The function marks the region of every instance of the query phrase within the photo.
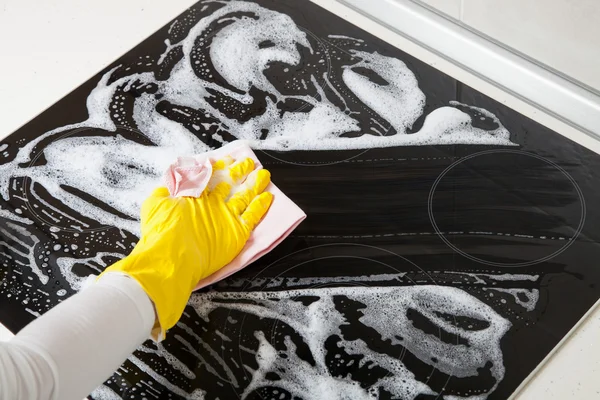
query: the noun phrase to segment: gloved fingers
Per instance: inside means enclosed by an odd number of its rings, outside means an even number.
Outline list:
[[[229,183],[225,182],[220,182],[210,191],[209,196],[212,196],[221,200],[223,200],[228,197],[231,190],[231,186]]]
[[[212,166],[212,174],[207,187],[209,193],[214,190],[218,184],[224,182],[232,184],[231,180],[229,176],[229,167],[236,161],[230,156],[226,156],[217,160],[211,160]]]
[[[256,170],[249,174],[246,180],[234,194],[232,195],[227,204],[234,214],[239,216],[244,212],[252,200],[266,189],[270,182],[270,172],[264,169]]]
[[[271,182],[271,175],[269,171],[265,169],[257,170],[256,173],[253,177],[254,178],[245,185],[252,189],[255,196],[263,192]]]
[[[229,174],[233,184],[238,184],[244,181],[249,174],[255,169],[255,165],[254,161],[250,158],[246,158],[236,162],[229,167]]]
[[[256,197],[251,190],[246,189],[236,193],[227,201],[227,205],[234,215],[239,216],[244,212],[252,200]]]
[[[230,156],[225,156],[224,158],[217,160],[212,163],[213,170],[223,170],[230,166],[230,165],[234,163],[235,160]]]
[[[263,192],[252,200],[249,205],[241,216],[242,221],[245,225],[250,231],[254,230],[254,229],[262,219],[267,212],[273,200],[273,195],[269,192]]]
[[[213,191],[216,186],[223,182],[225,182],[233,186],[243,181],[248,174],[254,169],[254,164],[252,160],[247,158],[242,160],[236,161],[230,156],[227,156],[214,162],[212,175],[207,187],[209,191]]]

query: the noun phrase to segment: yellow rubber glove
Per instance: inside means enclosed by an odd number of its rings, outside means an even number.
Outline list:
[[[181,316],[193,289],[198,282],[231,262],[242,250],[252,231],[269,209],[273,194],[264,191],[270,181],[270,173],[263,169],[254,171],[254,162],[250,158],[234,163],[230,157],[213,163],[213,173],[207,189],[199,198],[186,197],[172,198],[166,188],[159,188],[143,203],[141,211],[141,237],[131,254],[106,269],[103,274],[112,272],[123,273],[138,281],[154,303],[160,326],[160,338],[164,339],[165,331],[175,325]]]

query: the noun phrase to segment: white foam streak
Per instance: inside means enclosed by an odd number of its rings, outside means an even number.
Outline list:
[[[196,352],[196,356],[207,369],[210,372],[217,376],[221,379],[225,381],[229,381],[234,387],[238,387],[238,383],[236,378],[233,372],[219,354],[215,351],[203,340],[189,327],[181,321],[177,323],[177,326],[183,329],[186,333],[194,338],[205,350],[209,352],[212,357],[216,360],[223,369],[227,375],[227,379],[219,375],[214,368],[214,367],[201,356]],[[180,336],[180,341],[183,340]]]
[[[279,288],[283,287],[287,288],[313,286],[332,284],[371,282],[385,282],[396,281],[401,282],[406,273],[395,273],[391,274],[380,274],[353,276],[319,277],[308,277],[304,278],[290,277],[256,278],[249,281],[246,279],[228,281],[227,286],[232,287],[257,288],[255,287],[270,288]]]
[[[487,282],[481,278],[484,278],[495,281],[511,281],[515,282],[524,281],[530,281],[535,282],[539,279],[539,275],[521,274],[507,274],[509,273],[501,274],[475,273],[471,273],[458,271],[444,271],[445,274],[451,274],[455,275],[468,276],[475,279],[475,283],[482,284],[487,284]]]
[[[180,396],[186,399],[195,400],[205,400],[205,392],[199,389],[197,389],[190,393],[184,390],[173,384],[166,378],[156,372],[140,359],[135,356],[130,356],[129,360],[141,370],[146,373],[160,384],[175,394]]]
[[[406,369],[402,361],[391,357],[383,357],[378,353],[372,350],[361,340],[342,342],[341,346],[348,354],[355,355],[362,355],[363,357],[360,363],[361,366],[367,363],[380,366],[391,372],[393,372],[381,381],[381,386],[390,392],[402,399],[413,399],[420,394],[429,395],[437,394],[425,384],[416,380],[414,374]],[[406,382],[411,382],[411,384],[406,384]]]
[[[96,400],[120,400],[123,398],[122,397],[118,395],[118,394],[108,387],[104,385],[102,385],[97,388],[91,393],[92,397]]]
[[[534,310],[536,306],[539,299],[539,289],[531,289],[509,288],[489,288],[489,290],[510,294],[514,298],[515,302],[530,312]],[[526,300],[522,300],[519,295],[525,296]]]
[[[5,229],[0,228],[0,233],[12,241],[17,245],[22,246],[23,250],[16,248],[12,243],[10,244],[4,241],[0,241],[1,244],[15,253],[27,259],[27,263],[20,262],[15,259],[16,262],[31,269],[31,272],[36,275],[42,284],[48,283],[49,279],[48,275],[44,273],[38,265],[34,254],[36,245],[41,241],[36,236],[29,233],[27,229],[12,223],[7,223],[7,226],[17,232],[18,234],[28,238],[32,242],[30,243],[26,242]]]
[[[196,379],[196,374],[189,369],[186,365],[175,356],[165,349],[163,343],[155,343],[157,349],[152,349],[143,345],[138,348],[138,351],[151,354],[155,354],[159,356],[165,360],[173,369],[183,374],[186,378],[191,379]]]
[[[361,388],[358,382],[334,377],[325,373],[318,368],[314,368],[305,361],[301,360],[296,354],[296,347],[287,337],[285,341],[286,349],[284,353],[286,357],[282,357],[271,344],[267,341],[263,332],[257,332],[255,336],[259,341],[259,349],[256,355],[256,360],[259,366],[257,370],[252,372],[252,380],[242,395],[242,400],[255,390],[267,386],[276,386],[286,390],[298,398],[307,399],[350,400],[374,400],[370,393]],[[285,378],[274,383],[265,376],[272,371],[276,371]]]
[[[34,222],[27,218],[16,215],[10,211],[5,209],[0,209],[0,218],[2,218],[14,221],[14,222],[18,222],[30,225]]]
[[[294,395],[305,398],[320,398],[310,391],[322,381],[336,393],[330,395],[332,399],[374,399],[374,389],[357,391],[353,382],[346,379],[336,379],[329,374],[325,361],[326,352],[324,344],[327,338],[336,335],[341,336],[340,327],[347,323],[343,314],[337,311],[333,299],[342,296],[366,305],[358,321],[376,330],[384,341],[403,346],[422,361],[451,376],[460,377],[478,376],[480,369],[489,364],[496,383],[488,392],[493,391],[504,376],[503,356],[500,347],[500,340],[511,325],[490,307],[460,289],[438,286],[413,286],[409,287],[345,287],[293,290],[272,292],[194,294],[190,302],[200,317],[208,321],[210,313],[217,308],[230,309],[255,315],[262,319],[275,319],[290,326],[301,336],[310,349],[316,365],[312,367],[297,357],[292,349],[293,343],[287,341],[287,349],[281,357],[264,338],[262,331],[255,332],[261,345],[257,354],[259,366],[253,377],[253,386],[258,387],[267,383],[266,373],[276,371],[281,376],[283,370],[291,372],[283,374],[282,381],[270,382],[276,386],[285,385]],[[369,359],[392,370],[395,376],[377,384],[400,398],[410,398],[407,394],[432,393],[426,384],[415,379],[413,375],[401,365],[401,361],[367,348],[362,343],[342,341],[342,346],[353,354],[359,352]],[[415,310],[440,330],[455,335],[468,345],[446,342],[434,332],[426,332],[417,327],[409,317],[409,310]],[[457,318],[468,318],[479,321],[483,325],[477,328],[464,328],[455,322]],[[319,299],[306,306],[293,299],[300,296],[313,296]],[[349,392],[355,397],[346,397]]]
[[[72,270],[75,264],[81,264],[86,265],[90,268],[97,270],[97,267],[91,264],[92,261],[104,267],[108,264],[102,259],[105,257],[112,257],[120,259],[124,257],[124,254],[118,253],[100,252],[93,257],[85,258],[63,257],[58,258],[56,262],[62,275],[72,288],[77,291],[83,288],[84,283],[87,279],[87,277],[81,277],[75,274]]]
[[[343,35],[328,35],[329,38],[334,39],[350,40],[360,42],[364,42],[364,40],[347,36]]]
[[[360,62],[350,67],[346,67],[342,75],[344,83],[356,94],[359,99],[385,119],[401,134],[406,132],[422,113],[425,105],[425,96],[418,86],[418,82],[414,74],[406,66],[403,62],[397,59],[383,56],[377,53],[370,54],[366,52],[353,50],[350,54],[361,59]],[[373,82],[366,77],[352,70],[359,67],[365,68],[375,72],[386,81],[387,85],[381,85]]]
[[[256,140],[250,141],[252,147],[267,150],[321,150],[330,149],[345,150],[371,148],[380,148],[400,146],[419,146],[423,145],[464,144],[497,145],[514,146],[510,139],[510,134],[500,123],[498,128],[493,131],[489,131],[471,126],[471,116],[453,107],[442,107],[435,110],[426,117],[422,128],[418,132],[410,134],[397,134],[389,136],[378,136],[367,134],[357,137],[346,138],[348,137],[326,136],[314,141],[312,140],[302,141],[289,136],[283,138],[268,138],[262,141]]]
[[[498,281],[513,281],[528,280],[533,282],[538,281],[540,275],[517,274],[476,274],[479,275],[484,276],[490,279]]]

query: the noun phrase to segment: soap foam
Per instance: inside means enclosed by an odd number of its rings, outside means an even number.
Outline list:
[[[102,385],[98,387],[91,393],[92,398],[96,400],[120,400],[123,398],[120,396],[115,392],[107,386],[103,385]]]
[[[2,218],[16,222],[18,222],[30,225],[34,223],[29,218],[21,217],[8,210],[4,209],[0,209],[0,218]],[[15,213],[17,212],[15,209]]]
[[[263,74],[271,62],[282,62],[296,67],[302,60],[297,46],[313,51],[305,33],[286,15],[244,1],[231,1],[196,24],[181,42],[167,45],[167,50],[182,49],[183,55],[166,80],[157,81],[152,73],[135,74],[110,82],[118,67],[105,73],[87,98],[88,120],[50,130],[21,147],[13,160],[0,166],[0,196],[9,201],[11,180],[25,177],[42,186],[55,199],[77,214],[70,217],[86,229],[78,215],[139,235],[138,215],[141,202],[160,181],[161,172],[178,156],[203,152],[212,149],[183,126],[157,111],[159,100],[203,111],[205,116],[219,122],[194,121],[196,126],[222,128],[237,138],[249,140],[254,149],[286,150],[335,150],[418,145],[462,144],[512,145],[510,134],[495,116],[485,110],[470,107],[495,121],[497,128],[489,131],[473,127],[472,117],[455,107],[469,107],[455,103],[433,111],[426,117],[422,128],[416,133],[406,132],[422,114],[425,100],[414,74],[400,60],[364,51],[351,51],[358,63],[344,68],[342,78],[345,90],[337,90],[331,74],[310,77],[319,95],[282,95]],[[426,363],[431,363],[431,354],[440,355],[438,368],[464,376],[475,376],[486,360],[493,363],[492,373],[498,383],[504,374],[499,341],[511,324],[475,298],[457,289],[436,287],[397,288],[333,288],[261,293],[195,295],[191,301],[200,316],[208,321],[210,310],[223,307],[285,322],[301,335],[317,361],[317,367],[309,366],[296,355],[291,341],[286,342],[287,361],[283,362],[262,331],[257,331],[259,368],[253,374],[251,386],[286,384],[290,391],[306,399],[322,397],[323,392],[332,399],[375,399],[378,392],[361,388],[354,380],[331,377],[325,364],[324,339],[338,334],[346,319],[335,308],[332,296],[344,296],[367,305],[368,312],[359,320],[392,342],[400,330],[408,339],[407,348]],[[345,341],[342,345],[347,353],[359,353],[390,370],[393,375],[375,384],[401,398],[434,393],[399,361],[369,348],[365,343]],[[121,127],[110,108],[118,93],[131,90],[135,81],[137,85],[152,84],[158,87],[157,96],[144,92],[134,100],[132,115],[138,133],[153,144],[143,145],[115,134]],[[247,106],[255,100],[247,91],[253,86],[269,93],[264,113],[244,121],[229,117],[208,102],[210,88]],[[194,73],[192,55],[198,40],[212,25],[225,18],[232,22],[213,34],[209,55],[216,70],[235,91],[201,78]],[[396,134],[389,136],[365,134],[355,137],[342,137],[345,132],[360,132],[360,125],[348,109],[345,92],[350,92],[364,104],[364,109],[376,114],[396,129]],[[408,306],[415,308],[437,325],[468,340],[471,347],[453,346],[419,330],[405,319]],[[60,257],[57,261],[60,272],[74,290],[79,290],[84,279],[73,273],[72,267],[79,262],[92,268],[91,260],[105,267],[103,256],[122,257],[120,253],[99,253],[91,258]],[[479,331],[465,331],[440,318],[435,311],[455,302],[448,312],[483,319],[490,327]],[[186,397],[203,398],[203,391],[188,392],[174,385],[136,357],[131,357],[133,363],[174,393]],[[280,112],[278,105],[289,99],[301,100],[313,106],[309,112]],[[71,186],[113,208],[120,216],[96,206],[90,201],[64,190],[63,186]],[[48,204],[30,186],[31,201],[43,205],[48,216],[63,213]],[[356,71],[359,67],[375,72],[389,84],[380,86]],[[271,382],[266,375],[276,364],[286,371],[283,382]],[[341,110],[329,100],[319,82],[327,84],[347,109]],[[290,298],[302,295],[317,296],[319,300],[306,307]],[[32,221],[2,209],[0,216],[27,223]],[[20,166],[35,160],[43,150],[45,165]],[[93,129],[109,132],[112,136],[88,136]],[[261,49],[258,44],[269,39],[275,46]],[[38,277],[44,284],[48,277],[38,268]],[[251,13],[254,18],[231,16],[237,13]],[[255,299],[255,306],[234,300]],[[215,302],[220,297],[235,301],[226,304]],[[216,133],[212,136],[224,143],[223,135]],[[265,140],[261,139],[264,128],[270,130]],[[332,34],[331,39],[349,39]],[[36,260],[32,260],[31,269],[37,268]]]
[[[198,22],[181,42],[167,45],[170,49],[181,48],[184,55],[166,80],[157,81],[150,72],[129,75],[109,83],[118,66],[104,75],[87,99],[89,118],[85,121],[51,130],[20,148],[14,160],[0,166],[0,196],[9,200],[9,180],[21,177],[27,177],[43,186],[49,194],[70,209],[101,224],[139,234],[138,214],[141,203],[153,188],[161,184],[162,171],[178,156],[200,153],[211,149],[182,125],[157,112],[156,105],[161,101],[201,110],[219,122],[211,124],[226,129],[235,137],[248,140],[253,148],[279,151],[300,150],[360,149],[378,147],[464,143],[469,144],[511,145],[510,135],[494,115],[482,109],[476,109],[495,121],[499,128],[489,131],[472,127],[470,116],[454,107],[441,107],[428,115],[421,130],[409,135],[406,131],[423,112],[425,97],[419,88],[417,79],[401,60],[374,53],[351,50],[351,54],[359,61],[352,66],[345,67],[342,76],[348,90],[396,129],[397,134],[389,136],[366,134],[356,137],[341,137],[344,133],[361,131],[358,122],[347,109],[341,110],[330,102],[318,82],[324,82],[346,103],[326,72],[322,77],[311,76],[311,80],[319,95],[319,99],[309,95],[281,95],[262,72],[274,61],[296,66],[302,61],[298,46],[312,50],[306,34],[287,16],[249,2],[231,1]],[[118,92],[153,84],[157,86],[162,98],[144,92],[134,100],[132,117],[140,134],[149,139],[154,145],[143,145],[120,136],[112,137],[77,136],[80,132],[93,129],[116,132],[117,128],[110,107]],[[206,101],[210,96],[208,89],[215,90],[244,104],[251,104],[254,100],[247,92],[253,86],[272,94],[275,100],[268,98],[265,112],[244,122],[229,117]],[[231,23],[214,32],[210,49],[210,58],[217,71],[229,84],[242,92],[237,92],[198,77],[192,68],[197,41],[215,24],[226,19]],[[279,112],[278,104],[289,99],[303,100],[313,106],[309,112]],[[112,207],[120,216],[96,206],[90,201],[65,190],[63,186],[70,186]],[[43,150],[47,164],[21,168],[42,150],[37,145],[50,138],[54,138]],[[370,69],[387,81],[387,85],[376,84],[355,71],[358,67]],[[0,211],[15,221],[30,221],[6,210]],[[41,210],[52,223],[59,223],[60,218],[53,218],[51,210]],[[217,142],[226,143],[222,136],[215,132],[212,136]],[[51,207],[41,196],[34,196],[34,200]],[[265,49],[259,46],[265,40],[274,45]],[[249,13],[254,17],[238,17],[237,13]],[[269,131],[266,139],[261,139],[265,128]]]
[[[334,39],[348,40],[360,42],[364,42],[364,40],[347,36],[343,35],[328,35],[329,38]]]
[[[293,290],[274,292],[220,293],[194,294],[189,302],[203,320],[210,321],[210,313],[219,307],[254,315],[262,319],[274,319],[293,328],[308,346],[316,364],[312,366],[297,356],[294,343],[285,340],[285,350],[276,350],[261,329],[254,332],[260,344],[255,356],[259,368],[252,371],[252,379],[242,398],[258,388],[268,386],[280,387],[301,398],[324,398],[318,393],[327,393],[327,399],[376,399],[380,389],[385,389],[399,398],[413,398],[420,394],[436,394],[426,383],[419,380],[403,365],[402,361],[370,348],[361,340],[342,340],[340,345],[349,354],[360,354],[364,356],[363,363],[369,360],[392,373],[369,388],[361,388],[354,380],[332,376],[326,364],[325,340],[335,335],[343,336],[341,327],[347,323],[347,317],[337,310],[333,298],[344,298],[366,305],[359,320],[362,324],[375,330],[384,341],[404,347],[423,362],[453,377],[477,377],[484,366],[491,364],[491,373],[496,382],[481,399],[493,392],[504,376],[503,358],[499,342],[512,324],[476,298],[459,289],[440,286],[414,286],[410,287],[343,287]],[[446,343],[434,334],[422,331],[408,317],[409,310],[416,310],[441,330],[455,335],[468,345]],[[463,328],[451,318],[465,317],[484,322],[485,326],[478,329]],[[302,296],[310,296],[318,299],[307,306],[293,299]],[[272,380],[267,377],[270,372],[277,372],[281,380]]]
[[[385,119],[400,133],[405,133],[422,113],[425,105],[425,96],[418,86],[418,82],[414,74],[406,66],[403,62],[397,59],[383,56],[377,53],[372,54],[362,51],[351,50],[351,54],[362,60],[358,63],[343,70],[343,81],[348,87],[359,99]],[[366,68],[376,73],[386,81],[387,85],[380,85],[373,82],[366,77],[352,70],[359,67]]]
[[[251,11],[258,16],[257,20],[247,17],[235,19],[233,24],[227,26],[219,31],[213,39],[210,49],[210,58],[217,72],[231,85],[245,92],[249,91],[252,86],[271,93],[278,91],[266,78],[263,73],[269,63],[280,62],[295,66],[301,61],[300,54],[296,46],[300,45],[307,48],[311,47],[304,32],[300,31],[289,16],[263,8],[255,4],[249,3],[244,4],[240,3],[224,7],[220,12]],[[259,49],[259,43],[269,40],[274,46],[264,49]],[[233,7],[230,11],[226,7]]]
[[[539,299],[539,290],[537,289],[506,288],[489,288],[488,290],[509,294],[513,297],[515,302],[520,305],[525,309],[530,312],[534,310],[536,306]],[[520,294],[525,296],[526,300],[521,300]]]
[[[36,246],[40,243],[40,239],[34,235],[31,234],[27,229],[8,221],[7,226],[11,231],[0,227],[0,232],[6,240],[10,240],[10,243],[5,241],[0,241],[0,245],[10,250],[15,254],[27,260],[27,262],[23,262],[16,258],[12,258],[14,262],[24,267],[31,269],[31,272],[36,275],[42,284],[47,284],[49,280],[49,276],[39,267],[35,256]],[[29,242],[17,236],[17,234],[29,240]]]
[[[145,363],[139,358],[135,356],[132,356],[128,359],[135,365],[143,372],[147,374],[160,384],[175,394],[182,397],[186,399],[195,400],[205,400],[205,392],[199,389],[197,389],[191,392],[186,391],[173,384],[167,379],[161,375],[156,372]]]
[[[302,277],[304,278],[290,277],[256,278],[249,281],[248,279],[231,279],[226,282],[226,287],[231,288],[240,288],[249,289],[259,287],[265,289],[286,287],[284,288],[319,286],[334,284],[338,285],[343,284],[352,283],[356,284],[364,282],[389,282],[393,281],[402,282],[406,274],[403,271],[402,273],[380,274],[353,276],[319,277]]]
[[[75,264],[82,264],[94,270],[98,274],[103,271],[97,269],[97,267],[89,263],[93,261],[103,267],[108,267],[107,263],[102,259],[105,257],[110,257],[120,259],[124,257],[124,254],[116,253],[100,252],[93,257],[85,258],[59,257],[56,262],[63,277],[68,283],[72,289],[77,291],[81,290],[87,277],[81,277],[75,274],[72,270]]]

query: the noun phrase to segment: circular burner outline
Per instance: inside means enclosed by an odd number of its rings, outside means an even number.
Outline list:
[[[523,267],[538,264],[549,260],[557,256],[568,249],[575,241],[583,229],[586,217],[586,204],[582,190],[574,179],[567,171],[557,164],[547,158],[531,153],[520,150],[500,149],[496,149],[478,152],[464,157],[456,161],[446,168],[436,179],[430,190],[428,201],[428,213],[430,221],[436,233],[444,243],[457,253],[473,261],[486,265],[498,267]],[[447,239],[441,231],[436,223],[433,211],[433,198],[438,185],[447,173],[456,166],[468,160],[478,156],[497,153],[502,153],[522,155],[532,157],[549,164],[560,172],[571,182],[577,193],[580,201],[581,211],[581,215],[578,226],[573,236],[560,248],[554,252],[544,257],[534,260],[515,263],[505,263],[489,261],[473,256],[458,248]]]
[[[35,182],[27,175],[24,179],[21,191],[26,201],[26,206],[30,213],[40,222],[49,227],[54,227],[66,232],[73,233],[85,233],[106,231],[116,227],[109,225],[105,225],[95,228],[83,228],[80,230],[56,224],[47,220],[37,212],[31,204],[29,193],[26,189],[26,187],[32,187]],[[32,158],[27,167],[33,167],[35,163],[44,153],[44,149],[50,144],[65,138],[90,130],[97,130],[102,128],[90,126],[82,126],[72,130],[68,130],[64,133],[60,134],[52,139],[36,156]],[[116,125],[116,132],[120,129],[137,133],[143,134],[138,130],[118,125]],[[66,211],[60,210],[66,213]],[[72,210],[76,212],[78,210]]]
[[[296,251],[281,257],[262,269],[252,277],[249,281],[260,277],[262,273],[283,260],[293,255],[303,252],[318,248],[336,246],[345,246],[357,248],[361,247],[366,248],[375,249],[396,257],[415,267],[416,270],[420,271],[430,279],[433,285],[438,285],[432,276],[413,262],[398,254],[388,250],[375,246],[353,243],[330,243],[320,245],[312,246]],[[375,262],[381,265],[384,265],[399,273],[403,273],[405,271],[400,271],[393,267],[380,261],[371,259],[367,257],[353,256],[326,256],[304,261],[288,268],[270,279],[275,279],[282,274],[303,264],[324,259],[337,258],[357,258]],[[356,286],[365,287],[369,286],[358,282],[343,282],[338,286]],[[448,373],[448,377],[440,393],[442,397],[447,384],[453,376]],[[310,288],[331,287],[326,284],[321,283],[310,286]],[[244,330],[240,328],[236,337],[239,344],[241,340],[241,335]],[[253,379],[244,369],[244,375],[249,383]],[[409,277],[403,276],[414,284],[411,286],[422,286],[422,284],[418,284]],[[431,366],[432,370],[428,377],[432,377],[437,369],[435,366]],[[246,317],[244,314],[240,322],[240,327],[244,325]],[[248,283],[241,288],[241,292],[245,291],[250,283]],[[241,360],[241,349],[238,349],[238,360]],[[387,376],[392,376],[394,372],[390,372]],[[237,398],[241,398],[236,389]],[[291,290],[301,290],[306,288],[292,289]],[[274,326],[278,325],[276,321]],[[400,363],[403,360],[399,359]],[[428,380],[424,383],[427,384]]]

